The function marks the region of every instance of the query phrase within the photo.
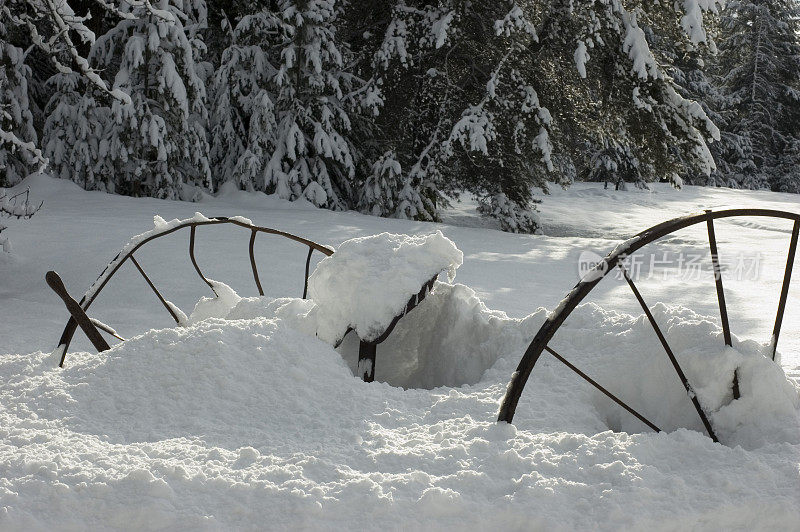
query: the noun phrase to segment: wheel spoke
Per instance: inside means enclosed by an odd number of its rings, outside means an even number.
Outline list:
[[[775,324],[773,331],[772,342],[772,360],[775,360],[775,356],[777,351],[777,345],[781,329],[792,273],[798,242],[798,235],[800,232],[800,219],[794,222],[789,251],[787,257],[787,262]]]
[[[308,282],[310,263],[311,257],[314,250],[310,245],[305,266],[305,274],[304,287],[302,299],[306,299],[307,295],[308,286]]]
[[[144,278],[157,297],[164,307],[165,307],[177,324],[180,324],[180,320],[173,309],[171,307],[166,301],[154,285],[143,269],[133,255],[128,256],[135,266]]]
[[[545,350],[586,381],[645,424],[657,432],[661,432],[661,429],[647,419],[614,395],[601,385],[595,381],[556,352],[548,346],[545,346]]]
[[[251,235],[249,243],[249,253],[251,264],[252,271],[255,282],[260,296],[264,296],[263,289],[259,277],[256,263],[254,253],[254,247],[255,239],[257,234],[257,230],[253,228]]]
[[[709,242],[714,275],[722,325],[725,344],[732,347],[732,341],[722,278],[722,273],[720,265],[714,226],[713,218],[710,210],[706,211],[708,215],[707,222]]]
[[[707,417],[701,407],[695,393],[678,362],[676,358],[643,298],[623,265],[619,263],[619,267],[649,321],[660,341],[671,362],[708,433],[714,442],[719,442]]]
[[[196,226],[192,225],[190,229],[189,253],[191,261],[196,271],[201,278],[209,287],[216,296],[218,295],[212,283],[205,277],[200,268],[196,260],[194,252]]]

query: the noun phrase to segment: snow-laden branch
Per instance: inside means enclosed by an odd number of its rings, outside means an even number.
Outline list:
[[[19,139],[14,133],[6,131],[0,127],[0,143],[6,143],[12,145],[16,149],[21,151],[27,154],[31,160],[31,162],[38,165],[41,171],[48,163],[48,159],[44,157],[40,149],[32,142],[27,142]]]
[[[13,217],[19,219],[26,219],[30,218],[41,209],[43,202],[41,202],[37,205],[31,205],[29,197],[29,189],[15,194],[11,194],[4,189],[0,189],[0,217]],[[0,223],[0,248],[4,252],[11,253],[11,244],[8,238],[1,234],[7,227]]]
[[[43,201],[36,205],[30,203],[29,193],[29,189],[15,194],[11,194],[4,189],[0,189],[0,216],[13,217],[19,219],[27,219],[32,217],[42,207]]]
[[[86,27],[85,22],[88,17],[77,16],[69,5],[66,0],[26,0],[25,4],[28,9],[11,11],[7,5],[0,8],[0,13],[5,18],[26,29],[33,45],[39,48],[49,56],[55,67],[60,73],[71,74],[76,70],[93,85],[116,100],[124,104],[131,104],[130,96],[124,91],[117,88],[110,88],[95,69],[91,67],[87,59],[79,53],[71,35],[73,31],[85,43],[92,45],[95,39],[94,33]],[[123,19],[132,20],[137,18],[134,9],[139,9],[151,16],[158,18],[168,23],[175,23],[175,16],[168,11],[155,8],[149,0],[123,0],[130,8],[122,9],[104,0],[93,0],[108,12]],[[37,24],[45,20],[55,31],[48,37],[42,35]],[[58,57],[63,51],[73,62],[74,68],[62,62]]]

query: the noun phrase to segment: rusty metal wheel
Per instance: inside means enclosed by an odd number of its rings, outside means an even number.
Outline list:
[[[684,387],[710,437],[716,442],[717,437],[691,386],[642,295],[623,265],[625,258],[646,245],[682,229],[699,224],[706,223],[725,345],[732,346],[728,314],[718,254],[714,223],[717,219],[737,217],[764,217],[790,220],[794,222],[771,344],[771,355],[774,360],[786,305],[800,228],[800,215],[783,211],[760,209],[732,209],[684,216],[657,225],[638,234],[618,246],[610,253],[570,291],[558,307],[547,319],[536,335],[524,354],[509,383],[499,411],[498,420],[512,423],[518,402],[530,375],[543,352],[547,352],[616,403],[655,431],[661,430],[643,415],[632,408],[547,345],[571,313],[602,280],[616,268],[620,268],[626,281],[646,316]],[[739,394],[734,373],[734,398]]]
[[[113,258],[78,302],[72,300],[56,272],[48,272],[47,282],[65,302],[72,315],[68,321],[61,336],[57,349],[62,350],[59,366],[63,367],[67,351],[78,325],[86,332],[99,352],[109,348],[95,328],[99,327],[106,332],[113,333],[97,322],[87,317],[86,312],[102,290],[126,261],[130,261],[143,277],[158,299],[176,323],[181,323],[174,308],[166,301],[133,254],[147,243],[185,228],[190,228],[188,252],[192,264],[198,275],[216,295],[213,284],[202,272],[197,262],[194,251],[197,227],[226,224],[251,231],[249,242],[249,255],[254,282],[260,295],[264,295],[254,254],[255,237],[260,233],[271,234],[286,238],[308,247],[308,254],[306,258],[303,297],[307,296],[310,261],[314,250],[330,257],[335,251],[330,248],[307,239],[282,231],[265,227],[256,226],[240,218],[215,217],[210,219],[194,220],[187,220],[151,235],[127,246]]]

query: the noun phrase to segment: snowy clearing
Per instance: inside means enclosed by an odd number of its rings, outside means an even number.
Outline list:
[[[3,529],[110,527],[220,529],[238,528],[537,529],[800,529],[800,287],[792,287],[780,345],[783,371],[761,355],[772,328],[791,226],[777,221],[719,222],[717,229],[721,260],[760,252],[758,278],[725,279],[735,347],[723,346],[712,273],[699,279],[649,274],[649,256],[708,252],[704,227],[689,229],[649,247],[638,283],[726,446],[711,442],[624,281],[606,278],[552,340],[552,347],[666,429],[655,434],[550,358],[542,358],[525,390],[513,426],[494,423],[505,387],[532,336],[578,278],[581,252],[608,253],[620,240],[661,221],[705,208],[756,207],[800,211],[800,200],[794,195],[687,187],[681,192],[656,184],[651,191],[612,192],[587,182],[543,199],[544,235],[511,235],[486,227],[468,200],[454,207],[444,224],[427,224],[324,211],[263,196],[234,192],[192,204],[86,193],[72,184],[39,176],[26,182],[45,206],[35,218],[7,229],[16,254],[0,254],[0,345],[0,523]],[[52,353],[68,313],[42,280],[47,269],[59,271],[70,293],[78,297],[129,238],[152,228],[152,219],[191,218],[197,210],[207,215],[237,215],[338,248],[345,240],[387,232],[423,236],[440,231],[464,253],[454,281],[441,276],[433,291],[378,350],[375,383],[365,384],[353,376],[355,346],[346,341],[337,351],[315,336],[326,318],[312,301],[301,301],[306,247],[261,236],[255,245],[265,297],[257,299],[247,254],[248,235],[213,227],[198,228],[196,257],[223,297],[215,301],[188,261],[188,234],[176,233],[136,252],[140,262],[165,296],[190,316],[188,326],[176,329],[135,269],[125,266],[88,312],[129,340],[97,355],[78,331],[62,371]],[[440,239],[435,243],[442,256],[424,267],[441,269],[460,260]],[[732,402],[729,377],[739,365],[741,399]]]

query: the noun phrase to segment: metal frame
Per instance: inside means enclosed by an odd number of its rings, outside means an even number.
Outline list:
[[[422,285],[418,293],[411,296],[402,312],[394,317],[392,321],[382,334],[376,338],[368,341],[360,340],[359,349],[359,356],[357,368],[357,375],[361,377],[365,382],[373,382],[374,380],[377,345],[385,341],[393,331],[400,319],[417,307],[425,298],[427,294],[431,291],[438,277],[438,273]],[[348,329],[345,335],[346,337],[353,329]],[[341,344],[343,337],[337,344]]]
[[[101,323],[88,317],[86,312],[97,296],[125,262],[129,260],[139,272],[176,324],[180,324],[180,320],[174,308],[161,294],[134,255],[137,250],[146,243],[186,227],[190,228],[188,253],[192,264],[198,275],[217,296],[213,283],[205,277],[197,262],[194,252],[197,226],[206,225],[230,224],[248,229],[252,232],[249,241],[249,255],[254,281],[260,295],[264,295],[255,258],[254,247],[256,236],[259,232],[278,235],[298,242],[309,247],[305,263],[303,299],[307,298],[311,256],[315,250],[329,256],[335,253],[332,249],[292,234],[264,227],[254,226],[236,219],[218,217],[205,221],[188,221],[167,230],[144,239],[129,250],[124,249],[111,261],[78,303],[68,293],[60,277],[53,271],[47,272],[46,279],[49,286],[61,297],[71,315],[66,325],[59,342],[59,347],[62,351],[59,367],[63,367],[69,345],[77,328],[81,328],[98,351],[104,351],[111,348],[101,335],[98,328],[120,339],[113,330]],[[423,284],[419,292],[411,296],[401,313],[396,316],[380,336],[371,340],[360,340],[359,350],[358,375],[366,382],[372,382],[374,378],[377,345],[385,341],[395,328],[399,320],[421,303],[434,286],[438,273]],[[335,345],[341,345],[344,337]],[[353,330],[347,329],[345,336]]]
[[[498,414],[498,421],[512,422],[518,402],[529,377],[542,353],[546,351],[563,363],[570,369],[654,430],[659,431],[658,427],[616,397],[549,347],[548,343],[568,317],[602,279],[617,267],[623,268],[624,276],[658,337],[697,411],[709,435],[714,441],[718,441],[711,424],[696,398],[691,386],[639,291],[621,264],[627,256],[645,246],[681,229],[703,223],[707,225],[725,345],[732,345],[731,336],[714,228],[714,220],[735,217],[766,217],[790,220],[794,222],[772,339],[772,359],[774,360],[786,305],[800,230],[800,214],[768,209],[731,209],[713,212],[709,210],[703,213],[689,215],[661,223],[642,232],[618,246],[573,288],[559,306],[558,310],[545,321],[524,354],[509,383]],[[734,398],[738,398],[738,378],[735,372],[733,387]]]
[[[254,253],[255,238],[258,232],[280,236],[295,241],[308,247],[309,251],[306,259],[303,298],[307,296],[310,262],[313,251],[318,251],[327,256],[333,255],[334,250],[310,240],[282,231],[265,227],[256,226],[238,219],[223,217],[216,217],[201,221],[187,221],[141,240],[130,248],[124,248],[106,267],[78,303],[70,297],[56,272],[48,272],[46,279],[51,288],[62,298],[71,314],[60,338],[58,348],[62,350],[59,367],[63,367],[69,345],[79,324],[95,346],[100,351],[109,349],[108,345],[98,332],[95,324],[85,313],[99,294],[124,263],[128,260],[136,267],[154,293],[176,323],[180,321],[175,311],[161,294],[134,256],[135,252],[144,245],[154,240],[168,235],[186,227],[190,228],[189,247],[188,251],[192,264],[198,275],[216,295],[215,287],[204,275],[197,262],[194,252],[196,228],[200,226],[227,224],[247,229],[252,232],[249,242],[249,254],[254,280],[260,296],[264,294],[258,274]]]

